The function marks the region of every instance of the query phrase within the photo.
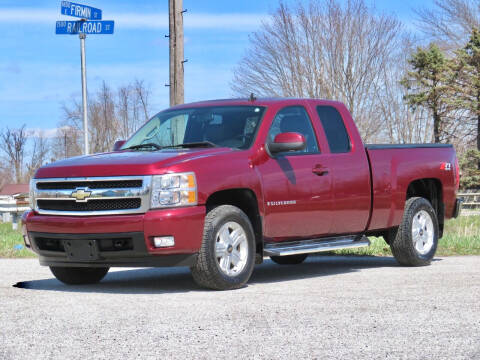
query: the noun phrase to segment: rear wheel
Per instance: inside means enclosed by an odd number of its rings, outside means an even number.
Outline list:
[[[219,290],[226,290],[240,288],[249,280],[255,264],[255,241],[253,229],[249,219],[243,211],[236,207],[229,205],[221,205],[210,211],[206,216],[202,246],[199,252],[196,263],[191,269],[192,275],[196,283],[203,287]]]
[[[406,266],[421,266],[430,264],[435,254],[438,245],[439,231],[438,220],[435,212],[429,201],[423,198],[415,197],[407,200],[402,221],[397,231],[391,231],[388,240],[393,254],[399,263]]]
[[[103,268],[95,268],[55,267],[49,267],[54,276],[60,281],[66,284],[73,285],[93,284],[101,281],[109,271],[109,267]]]
[[[276,263],[278,264],[285,265],[293,265],[303,263],[308,256],[308,254],[298,254],[298,255],[278,256],[270,256],[271,260]]]

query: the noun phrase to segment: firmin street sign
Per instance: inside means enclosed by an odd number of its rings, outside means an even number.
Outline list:
[[[102,20],[102,10],[88,6],[67,1],[61,1],[61,14],[90,20]]]

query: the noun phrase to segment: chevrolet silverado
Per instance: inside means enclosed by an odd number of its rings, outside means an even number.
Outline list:
[[[244,286],[251,276],[254,266],[268,256],[277,264],[300,264],[312,253],[369,246],[368,236],[384,236],[399,264],[407,266],[428,265],[434,256],[446,219],[458,216],[461,204],[456,197],[459,182],[459,170],[454,147],[446,144],[364,145],[348,109],[340,102],[309,99],[251,99],[208,101],[177,106],[158,113],[126,141],[117,141],[113,152],[76,157],[48,164],[37,171],[30,185],[32,210],[24,214],[22,228],[26,246],[38,254],[41,265],[47,265],[59,280],[67,284],[85,284],[99,282],[113,265],[127,267],[190,266],[194,280],[201,286],[214,289],[232,289]]]

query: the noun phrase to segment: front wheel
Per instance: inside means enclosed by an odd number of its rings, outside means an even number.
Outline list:
[[[435,254],[437,248],[439,236],[439,229],[437,216],[429,201],[423,198],[418,197],[414,197],[407,200],[402,221],[397,231],[391,231],[389,237],[389,243],[393,254],[396,259],[401,265],[410,266],[422,266],[430,264]]]
[[[249,219],[245,213],[237,207],[229,205],[222,205],[215,208],[208,213],[205,220],[203,240],[195,265],[191,267],[192,276],[197,284],[204,287],[217,290],[228,290],[242,287],[249,280],[255,264],[255,239],[253,229]]]
[[[99,282],[105,277],[109,270],[109,267],[101,268],[65,267],[49,267],[54,276],[60,281],[66,284],[71,285],[75,285],[94,284]]]

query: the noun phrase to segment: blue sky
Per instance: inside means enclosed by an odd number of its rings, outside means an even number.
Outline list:
[[[81,97],[80,71],[79,40],[76,35],[55,35],[55,21],[68,18],[60,14],[60,0],[0,0],[0,129],[7,127],[18,127],[24,124],[31,129],[53,130],[62,116],[61,105],[74,97]],[[145,80],[152,90],[151,104],[155,112],[168,106],[168,89],[164,86],[168,81],[168,39],[164,37],[168,30],[168,0],[127,1],[123,0],[81,0],[77,3],[84,3],[103,10],[103,20],[115,20],[115,35],[92,35],[87,37],[87,78],[89,92],[95,92],[103,79],[114,88],[137,79]],[[185,34],[185,56],[188,60],[185,69],[185,98],[187,102],[205,99],[228,97],[232,95],[229,83],[232,78],[232,70],[241,58],[248,45],[248,37],[277,6],[279,0],[243,0],[239,1],[219,0],[184,0],[184,7],[189,10],[184,16]],[[371,2],[379,10],[394,14],[408,26],[412,26],[414,17],[413,9],[418,6],[428,6],[433,1],[383,1]]]

